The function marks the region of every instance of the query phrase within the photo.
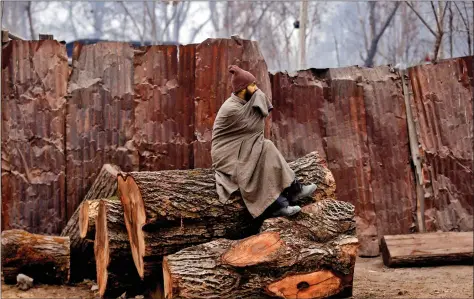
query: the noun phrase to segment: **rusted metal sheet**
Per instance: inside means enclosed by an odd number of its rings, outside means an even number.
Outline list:
[[[54,234],[60,231],[66,220],[64,135],[65,127],[65,97],[67,89],[68,69],[66,48],[54,40],[36,41],[23,41],[13,40],[2,50],[2,230],[17,228],[35,233]]]
[[[298,71],[294,74],[282,73],[280,72],[270,76],[272,87],[272,98],[274,108],[272,112],[271,139],[287,161],[292,161],[316,149],[325,160],[326,156],[323,139],[325,133],[324,129],[325,115],[325,91],[327,94],[328,89],[325,76],[328,70],[313,70]]]
[[[68,90],[70,97],[67,107],[67,128],[66,141],[67,163],[67,216],[70,217],[87,192],[100,170],[103,164],[110,163],[117,165],[124,171],[138,170],[139,161],[137,152],[133,143],[133,137],[135,120],[133,90],[133,48],[126,43],[117,43],[109,42],[90,45],[75,44],[73,55],[73,69],[69,82]]]
[[[422,172],[422,184],[424,188],[424,210],[425,226],[427,231],[469,231],[473,229],[473,200],[474,196],[473,153],[474,136],[473,127],[473,96],[474,92],[473,57],[467,57],[442,61],[435,65],[421,65],[408,69],[413,92],[411,100],[411,106],[415,120],[420,152]]]
[[[194,168],[206,168],[211,166],[212,162],[210,153],[213,122],[220,107],[223,103],[231,94],[231,76],[227,69],[229,65],[234,64],[252,73],[257,79],[259,88],[271,98],[271,87],[266,63],[256,41],[236,39],[208,39],[197,46],[196,55],[195,88],[194,92],[195,100],[195,130],[196,140],[194,144]],[[271,119],[268,118],[266,126],[266,136],[269,137]]]
[[[414,204],[416,200],[413,184],[413,175],[410,168],[405,109],[400,79],[387,68],[365,69],[351,67],[329,70],[330,92],[325,112],[326,116],[326,153],[329,166],[336,179],[338,199],[354,203],[356,207],[358,236],[361,242],[360,254],[367,256],[379,255],[379,239],[384,234],[409,233],[413,226]]]
[[[192,167],[192,142],[194,138],[193,123],[194,105],[193,101],[194,77],[194,64],[195,45],[179,47],[179,65],[178,61],[178,46],[153,46],[140,48],[134,55],[134,77],[135,99],[136,105],[134,111],[136,120],[135,125],[134,141],[139,154],[139,171],[173,169],[186,169]]]

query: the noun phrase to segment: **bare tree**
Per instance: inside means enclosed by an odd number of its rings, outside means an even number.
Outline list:
[[[445,4],[443,9],[437,10],[434,5],[432,1],[430,2],[432,10],[436,25],[436,30],[431,27],[426,19],[417,11],[411,3],[407,1],[406,3],[418,17],[420,20],[426,27],[429,31],[435,38],[433,53],[433,62],[438,60],[439,51],[442,44],[442,40],[445,32],[444,29],[444,20],[446,13],[448,5]]]
[[[377,24],[376,19],[376,2],[370,2],[368,3],[370,10],[369,18],[370,26],[370,45],[367,49],[367,53],[365,58],[364,65],[371,68],[374,64],[374,59],[376,55],[379,42],[382,36],[391,22],[397,10],[400,5],[400,2],[396,2],[394,6],[391,10],[388,15],[383,22],[379,29],[376,25]]]
[[[458,12],[463,24],[465,28],[467,41],[468,51],[468,55],[472,55],[473,51],[472,47],[473,48],[474,47],[471,43],[471,33],[469,21],[469,17],[465,1],[464,4],[463,2],[464,6],[465,16],[463,13],[456,2],[454,2],[454,4]]]

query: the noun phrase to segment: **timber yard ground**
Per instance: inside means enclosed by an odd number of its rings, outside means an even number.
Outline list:
[[[384,266],[380,257],[378,258],[358,258],[356,263],[353,298],[357,299],[374,298],[473,298],[473,266],[449,266],[414,268],[404,268],[392,269]],[[37,286],[25,292],[18,290],[15,286],[5,285],[2,278],[2,298],[96,298],[95,294],[90,290],[92,283],[85,283],[73,286],[47,286],[43,285]]]

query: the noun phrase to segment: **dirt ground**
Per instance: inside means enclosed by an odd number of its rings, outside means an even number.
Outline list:
[[[355,273],[353,299],[380,298],[473,298],[473,266],[450,266],[417,268],[408,268],[392,269],[384,267],[381,258],[374,258],[370,259],[358,258],[356,265]],[[5,285],[2,280],[2,298],[95,298],[95,293],[91,290],[92,282],[71,286],[51,286],[39,285],[25,292],[19,290],[14,286]]]

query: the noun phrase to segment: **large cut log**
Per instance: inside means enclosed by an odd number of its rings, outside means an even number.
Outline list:
[[[474,251],[473,244],[473,232],[438,232],[436,233],[426,233],[403,235],[394,235],[384,236],[381,241],[381,251],[384,263],[387,267],[416,266],[441,265],[458,264],[473,264]]]
[[[68,283],[70,270],[70,244],[69,237],[48,236],[28,233],[24,230],[11,230],[3,231],[1,239],[2,247],[2,270],[5,283],[10,284],[15,284],[17,275],[21,273],[33,278],[35,283],[56,284],[61,284]]]
[[[165,299],[184,298],[189,299],[200,298],[324,298],[335,295],[351,296],[353,272],[359,244],[355,234],[354,208],[350,203],[326,200],[322,202],[314,203],[304,209],[301,215],[295,219],[275,218],[266,220],[261,233],[239,241],[220,239],[184,249],[174,254],[165,257],[163,263],[164,289]],[[322,231],[328,227],[324,224],[319,224],[320,219],[327,223],[343,223],[343,225],[336,225],[329,235]]]
[[[112,199],[101,199],[98,206],[98,216],[96,220],[96,224],[94,248],[94,253],[96,264],[96,272],[97,282],[99,289],[99,295],[102,297],[115,297],[119,296],[124,292],[140,286],[140,279],[136,270],[131,254],[127,231],[124,223],[123,210],[120,201],[116,198]]]
[[[176,170],[145,172],[135,172],[118,175],[118,192],[124,208],[125,222],[129,236],[133,258],[139,274],[143,278],[145,274],[145,266],[143,260],[146,255],[151,260],[161,262],[161,256],[155,256],[164,252],[169,253],[185,248],[189,244],[203,243],[216,238],[223,238],[234,239],[241,238],[254,234],[258,229],[261,223],[261,219],[254,220],[246,208],[240,196],[236,193],[225,203],[220,202],[216,192],[214,171],[210,169],[195,169],[191,170]],[[325,162],[317,152],[313,152],[290,163],[290,167],[294,170],[298,179],[304,183],[316,183],[318,188],[314,195],[313,200],[327,199],[335,199],[335,181]],[[172,233],[176,239],[182,239],[179,243],[175,242],[169,247],[169,243],[160,239],[158,234],[152,234],[151,238],[146,237],[144,231],[152,232],[158,228],[160,231],[173,226]],[[202,238],[198,236],[202,231],[206,231]],[[182,227],[181,233],[174,228]],[[155,264],[149,267],[154,268]]]
[[[110,164],[104,164],[99,174],[83,200],[69,220],[62,232],[60,236],[69,236],[71,243],[71,282],[76,282],[86,278],[91,279],[95,279],[95,265],[93,244],[95,236],[95,220],[97,216],[99,199],[104,198],[109,198],[116,195],[117,189],[117,175],[120,171],[120,167]]]

